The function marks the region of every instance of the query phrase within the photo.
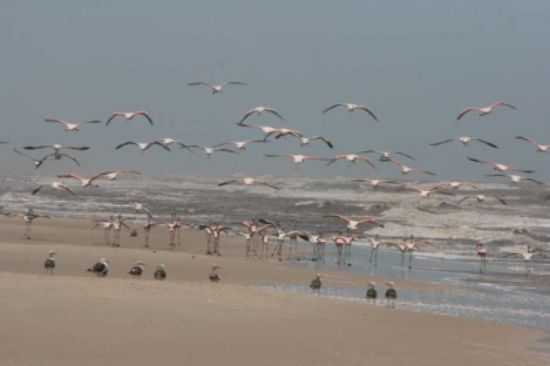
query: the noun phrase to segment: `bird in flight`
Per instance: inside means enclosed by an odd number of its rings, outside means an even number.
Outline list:
[[[537,152],[550,152],[550,144],[545,144],[547,145],[537,143],[534,139],[526,137],[520,136],[516,136],[515,139],[527,142],[535,146]]]
[[[106,122],[106,126],[107,126],[116,118],[121,117],[128,121],[132,120],[136,117],[140,116],[145,118],[152,127],[154,123],[152,119],[148,113],[144,111],[135,111],[133,112],[116,112],[112,113],[112,114]]]
[[[366,155],[360,155],[360,153],[349,153],[347,154],[341,154],[337,155],[333,158],[328,159],[324,159],[324,160],[328,160],[327,165],[326,163],[327,166],[341,160],[350,162],[351,163],[357,163],[358,161],[362,161],[366,163],[373,168],[375,168],[375,166]]]
[[[213,148],[216,148],[226,146],[234,146],[237,150],[242,151],[243,151],[247,150],[247,146],[250,144],[255,143],[266,143],[271,141],[264,139],[248,139],[250,140],[232,141],[224,142],[213,146]]]
[[[238,151],[220,146],[217,147],[215,146],[191,145],[184,145],[182,147],[188,150],[197,149],[201,150],[205,153],[207,158],[211,158],[212,155],[216,152],[222,152],[234,154],[238,154]]]
[[[242,178],[229,180],[218,183],[218,186],[222,186],[231,185],[235,184],[248,186],[255,185],[265,186],[271,188],[275,190],[280,190],[280,188],[270,183],[263,181],[261,181],[255,178],[251,177],[244,177]]]
[[[471,157],[467,157],[468,160],[476,163],[481,164],[491,165],[495,171],[502,172],[516,172],[528,174],[531,174],[535,172],[534,170],[524,169],[517,169],[512,167],[512,166],[492,161],[486,161]]]
[[[33,157],[20,151],[16,148],[14,148],[13,151],[17,154],[26,158],[32,161],[34,165],[35,169],[37,169],[47,160],[47,156],[37,160]]]
[[[497,101],[487,106],[479,107],[469,107],[465,109],[457,116],[457,120],[461,120],[465,115],[473,111],[478,112],[479,112],[479,116],[485,116],[495,111],[497,107],[506,107],[514,110],[518,109],[513,105],[509,104],[502,101]]]
[[[243,125],[244,121],[246,120],[253,115],[260,115],[265,113],[269,113],[279,118],[280,120],[285,121],[285,119],[279,112],[272,108],[267,106],[258,106],[251,109],[246,112],[238,123],[238,125]]]
[[[397,151],[397,152],[386,151],[370,150],[366,150],[359,153],[362,154],[366,154],[375,153],[380,155],[379,160],[381,162],[390,162],[391,160],[392,155],[399,155],[406,158],[411,160],[415,160],[416,159],[412,156],[406,153]]]
[[[19,155],[29,157],[27,158],[33,159],[36,168],[40,167],[45,161],[51,158],[55,160],[60,160],[64,158],[71,160],[77,165],[80,166],[80,164],[77,159],[61,151],[65,150],[69,150],[84,151],[91,149],[87,146],[65,146],[58,144],[52,145],[26,146],[22,148],[26,150],[31,150],[52,149],[53,151],[52,153],[48,154],[38,161],[39,163],[29,156],[27,156],[21,152],[16,151]]]
[[[140,142],[128,141],[120,144],[115,147],[115,150],[118,150],[126,146],[127,146],[131,145],[136,146],[143,152],[147,151],[149,149],[153,146],[159,146],[163,148],[163,149],[167,151],[171,151],[171,150],[168,146],[157,140],[149,142]]]
[[[82,123],[87,124],[96,124],[103,123],[102,121],[98,120],[93,120],[82,122],[83,123],[71,122],[54,118],[45,118],[44,121],[48,123],[52,123],[61,125],[64,129],[64,131],[69,132],[76,132],[80,131],[80,127]]]
[[[50,189],[57,190],[63,192],[70,193],[71,195],[75,195],[75,194],[71,189],[61,182],[57,181],[55,181],[48,185],[40,185],[32,191],[32,195],[36,195],[37,194],[42,190],[47,187],[52,188]]]
[[[57,154],[59,153],[63,150],[68,150],[85,151],[90,149],[90,147],[88,146],[65,146],[58,144],[52,144],[54,145],[49,145],[27,146],[22,147],[26,150],[35,150],[48,149],[52,149],[56,155]]]
[[[461,143],[465,146],[469,145],[472,142],[478,142],[495,149],[496,149],[500,148],[495,144],[484,139],[474,137],[466,136],[462,136],[457,139],[451,138],[444,140],[428,144],[431,146],[438,146],[452,142],[456,140]]]
[[[221,93],[225,87],[226,86],[231,86],[235,85],[240,86],[247,86],[248,84],[244,82],[236,81],[229,81],[219,84],[214,84],[201,81],[196,81],[198,82],[191,82],[186,85],[191,86],[203,86],[208,87],[211,91],[212,95],[216,94]]]
[[[61,178],[65,178],[78,180],[83,188],[90,187],[91,187],[94,181],[103,177],[105,177],[115,172],[111,171],[105,171],[97,174],[91,177],[85,177],[78,175],[70,173],[63,174],[56,177]]]
[[[503,205],[507,205],[509,203],[502,198],[498,196],[489,196],[481,194],[473,196],[466,196],[459,200],[457,204],[460,204],[470,199],[476,199],[477,202],[480,203],[484,202],[488,200],[488,198],[492,198],[496,200]]]
[[[333,149],[334,147],[333,143],[329,140],[322,136],[314,136],[308,137],[300,136],[300,134],[291,133],[289,136],[294,137],[298,139],[301,147],[305,146],[317,141],[321,142],[325,144],[330,148]],[[275,139],[277,139],[281,137],[281,135],[277,135],[276,134]]]
[[[380,227],[384,227],[384,224],[383,224],[379,222],[375,219],[371,217],[367,217],[355,220],[350,217],[346,216],[338,215],[327,215],[323,217],[330,218],[336,218],[340,220],[345,222],[348,230],[353,231],[359,229],[359,226],[365,224],[372,224],[376,225]]]
[[[102,176],[101,178],[105,178],[111,181],[113,181],[117,180],[119,176],[124,175],[141,175],[141,172],[133,170],[114,170],[109,173]]]
[[[389,160],[398,166],[399,166],[402,175],[405,175],[416,172],[427,175],[433,176],[437,175],[433,172],[428,170],[424,170],[407,166],[398,161],[394,159]]]
[[[349,112],[361,111],[366,112],[376,121],[378,121],[378,120],[377,116],[373,113],[371,109],[364,105],[360,105],[351,103],[337,103],[325,108],[322,112],[324,115],[328,112],[337,108],[344,107]]]
[[[366,183],[371,187],[374,189],[379,188],[381,185],[386,184],[399,184],[400,182],[396,180],[390,180],[374,179],[370,179],[366,178],[368,179],[353,179],[353,182],[362,183]]]
[[[536,184],[541,185],[545,185],[545,183],[539,180],[533,178],[521,176],[522,175],[510,174],[497,173],[493,174],[488,174],[484,176],[489,177],[502,177],[510,179],[511,182],[517,184],[521,183],[523,181],[529,181]]]
[[[326,158],[322,158],[320,157],[307,155],[297,154],[265,154],[265,157],[270,158],[287,158],[291,160],[294,164],[300,164],[308,160],[318,160],[322,161],[327,159]]]

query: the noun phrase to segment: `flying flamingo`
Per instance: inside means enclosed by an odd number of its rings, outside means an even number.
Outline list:
[[[170,147],[172,145],[176,144],[183,148],[185,148],[186,145],[181,141],[177,139],[169,137],[165,137],[158,140],[158,141],[165,145]]]
[[[37,160],[31,156],[20,151],[16,148],[14,148],[13,151],[17,154],[26,158],[32,161],[34,165],[35,169],[37,169],[47,160],[47,156],[42,158],[39,160]],[[76,160],[77,164],[79,163]]]
[[[133,170],[117,170],[110,172],[110,173],[103,176],[105,178],[111,181],[113,181],[117,180],[119,176],[124,175],[141,175],[141,172]]]
[[[427,175],[433,176],[437,175],[435,173],[427,170],[417,169],[419,168],[413,168],[403,164],[397,160],[393,159],[390,158],[390,161],[400,167],[401,175],[405,175],[416,172]]]
[[[479,116],[485,116],[493,112],[498,107],[507,107],[514,110],[518,109],[514,106],[510,104],[506,103],[502,101],[497,101],[487,106],[481,107],[469,107],[464,110],[457,116],[457,120],[461,120],[467,113],[474,111],[479,112]]]
[[[80,131],[80,127],[81,123],[69,122],[67,121],[54,118],[45,118],[44,121],[50,123],[54,123],[62,125],[64,129],[64,131],[69,132],[76,132]],[[94,124],[103,123],[102,121],[98,120],[92,120],[83,122],[82,123],[89,124]]]
[[[260,115],[267,112],[279,118],[280,120],[285,121],[284,117],[278,112],[274,109],[270,107],[264,106],[258,106],[251,109],[245,113],[239,122],[238,125],[243,125],[245,120],[246,120],[253,115]]]
[[[255,143],[265,143],[269,142],[268,140],[264,139],[248,139],[250,140],[232,141],[226,142],[218,144],[213,146],[215,148],[231,145],[233,145],[236,149],[240,151],[244,151],[247,150],[247,146],[250,144]]]
[[[373,168],[375,168],[374,164],[373,164],[367,156],[361,155],[359,154],[361,153],[350,153],[346,154],[343,154],[337,155],[333,158],[329,159],[325,159],[323,160],[328,160],[327,166],[341,160],[347,161],[353,163],[355,163],[359,161],[363,161],[369,165]]]
[[[468,182],[454,181],[448,181],[450,182],[445,182],[441,184],[444,188],[448,188],[455,191],[465,186],[469,186],[474,189],[478,189],[478,187],[477,186],[473,184]]]
[[[106,122],[106,126],[107,126],[116,118],[121,117],[128,121],[132,120],[136,117],[141,116],[145,118],[152,127],[154,123],[152,119],[147,112],[143,111],[135,111],[133,112],[116,112],[112,113],[112,114]]]
[[[276,130],[272,132],[265,135],[265,140],[273,135],[275,135],[275,139],[279,139],[283,137],[290,136],[298,138],[302,139],[301,138],[303,137],[303,133],[295,129],[283,128],[277,128]]]
[[[211,91],[212,95],[217,94],[222,92],[225,86],[237,85],[240,86],[247,86],[248,84],[243,82],[237,81],[229,81],[219,84],[213,84],[201,81],[197,81],[199,82],[191,82],[186,85],[191,86],[205,86],[212,90]]]
[[[502,172],[518,172],[527,174],[531,174],[535,172],[534,170],[517,169],[512,167],[511,166],[496,162],[492,161],[486,161],[471,157],[467,157],[468,160],[476,163],[483,164],[491,165],[495,171]]]
[[[205,153],[207,158],[211,158],[212,155],[216,152],[223,152],[227,153],[238,154],[238,151],[232,149],[221,147],[208,146],[196,145],[187,145],[186,148],[191,149],[197,149],[201,150]]]
[[[478,142],[495,149],[499,149],[498,145],[484,139],[475,137],[467,136],[462,136],[457,139],[452,138],[432,143],[428,144],[431,146],[438,146],[452,142],[456,140],[466,146],[473,142]]]
[[[480,203],[485,202],[488,198],[492,197],[493,198],[503,205],[507,205],[507,201],[502,198],[498,196],[489,196],[481,194],[473,196],[466,196],[462,198],[462,199],[458,201],[458,205],[469,199],[475,198],[478,203]]]
[[[59,175],[56,177],[61,178],[66,178],[78,180],[83,188],[90,187],[91,187],[93,182],[98,179],[106,176],[113,173],[112,171],[105,171],[97,174],[91,177],[85,177],[70,173]]]
[[[34,164],[35,168],[39,168],[45,161],[49,159],[60,160],[64,158],[71,160],[77,165],[80,166],[80,163],[73,157],[61,151],[64,149],[82,151],[90,149],[90,146],[65,146],[57,144],[52,145],[26,146],[22,149],[29,150],[53,149],[52,153],[46,155],[39,160],[35,160],[32,156],[27,155],[16,149],[13,150],[15,153],[25,157],[32,160]]]
[[[57,181],[53,181],[50,185],[40,185],[32,191],[32,195],[35,195],[39,193],[42,189],[46,187],[50,187],[52,189],[57,190],[63,192],[70,193],[71,195],[75,195],[75,193],[67,186],[61,182]]]
[[[367,183],[371,188],[375,189],[380,187],[381,185],[386,184],[398,184],[401,182],[394,180],[373,179],[364,178],[366,179],[353,179],[353,182],[363,183]]]
[[[380,151],[376,150],[368,150],[360,152],[364,154],[375,153],[380,155],[379,160],[381,162],[390,162],[391,160],[392,155],[399,155],[407,158],[411,160],[415,160],[416,159],[412,156],[403,152]]]
[[[358,230],[360,225],[369,224],[377,225],[378,226],[383,228],[384,224],[377,221],[375,218],[371,217],[365,217],[358,220],[355,220],[349,217],[340,215],[326,215],[323,217],[330,218],[336,218],[340,220],[345,222],[348,230],[353,231]]]
[[[438,184],[429,188],[423,188],[415,186],[409,188],[415,191],[419,194],[421,198],[430,198],[433,193],[444,193],[442,192],[437,192],[439,191],[446,186],[443,184]]]
[[[327,159],[319,157],[314,156],[298,154],[265,154],[265,157],[272,158],[288,158],[295,164],[301,164],[305,161],[310,160],[320,160],[322,161]]]
[[[162,147],[163,149],[167,151],[171,151],[171,150],[168,146],[157,140],[149,142],[140,142],[128,141],[120,144],[115,147],[115,150],[118,150],[126,146],[132,145],[136,146],[143,152],[144,152],[151,148],[151,147],[156,145]]]
[[[267,140],[270,136],[280,134],[284,131],[286,132],[285,135],[291,134],[293,135],[302,136],[302,135],[299,131],[295,130],[287,129],[282,129],[266,125],[257,125],[241,123],[236,124],[240,127],[251,128],[255,128],[261,130],[264,135],[264,140]]]
[[[322,111],[323,115],[330,111],[337,108],[342,107],[347,108],[345,109],[349,112],[361,111],[366,112],[376,121],[378,121],[378,119],[374,113],[367,106],[350,103],[337,103],[326,108]]]
[[[521,136],[516,136],[515,139],[527,142],[534,145],[535,146],[537,150],[535,151],[540,152],[550,152],[550,144],[542,145],[544,144],[538,144],[534,139]]]
[[[83,151],[89,150],[91,148],[88,146],[66,146],[59,144],[55,144],[51,145],[47,145],[29,146],[24,146],[23,149],[28,150],[32,150],[51,149],[53,150],[53,154],[56,160],[59,160],[60,158],[61,151],[66,149],[70,150]]]
[[[491,177],[503,177],[508,178],[510,179],[512,183],[518,184],[525,180],[525,181],[529,181],[533,183],[535,183],[539,185],[544,185],[545,183],[539,180],[532,178],[514,174],[507,174],[497,173],[495,174],[487,174],[484,176]]]
[[[251,177],[243,177],[245,178],[234,179],[218,183],[218,186],[222,186],[234,184],[245,185],[245,186],[258,185],[265,186],[276,190],[280,190],[280,188],[274,185],[267,182],[260,181],[255,178]]]
[[[297,136],[293,134],[292,136],[297,137],[300,143],[301,148],[302,147],[308,145],[314,142],[319,141],[325,144],[330,148],[334,148],[334,147],[333,143],[329,140],[322,136],[310,136],[312,137]],[[278,138],[277,135],[276,138]]]

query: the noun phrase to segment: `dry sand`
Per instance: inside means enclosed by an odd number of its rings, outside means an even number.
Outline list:
[[[167,364],[208,365],[216,363],[224,365],[399,365],[547,365],[549,361],[532,349],[545,334],[539,331],[479,321],[401,311],[314,296],[275,292],[249,286],[262,281],[276,283],[304,283],[311,278],[311,271],[276,264],[242,259],[242,242],[235,240],[224,241],[226,258],[203,257],[204,239],[201,233],[186,233],[183,248],[187,251],[149,250],[139,249],[143,240],[123,237],[122,248],[107,248],[102,244],[102,230],[91,231],[89,222],[60,220],[36,221],[33,227],[33,241],[21,240],[23,228],[18,218],[0,220],[0,309],[0,365],[133,365]],[[113,263],[112,277],[99,279],[84,271],[99,256],[109,257]],[[342,273],[326,273],[327,281],[333,285],[361,286],[367,279]],[[58,251],[58,268],[55,275],[42,274],[41,265],[49,248]],[[126,273],[130,265],[140,258],[149,265],[144,279],[130,279]],[[167,264],[169,280],[162,282],[150,280],[152,269],[158,262]],[[221,265],[222,284],[211,284],[205,280],[209,267],[214,262]],[[160,248],[166,247],[166,232],[158,228],[152,242]],[[434,288],[418,283],[405,283],[401,285],[428,291]]]

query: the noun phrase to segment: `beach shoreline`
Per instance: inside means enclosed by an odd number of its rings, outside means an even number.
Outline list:
[[[232,237],[224,238],[221,257],[204,256],[204,237],[202,232],[185,231],[182,248],[168,249],[166,233],[160,229],[152,242],[154,249],[143,249],[141,237],[131,238],[124,232],[120,248],[105,247],[101,229],[91,230],[91,222],[81,220],[39,219],[33,225],[32,240],[23,240],[23,226],[19,218],[2,218],[0,228],[4,235],[0,245],[0,278],[3,329],[0,334],[7,351],[0,355],[0,363],[10,365],[55,364],[60,365],[110,363],[121,365],[145,365],[160,359],[198,365],[222,362],[226,365],[246,364],[331,365],[336,363],[389,365],[402,362],[423,365],[461,365],[465,362],[490,365],[512,364],[543,365],[545,354],[539,344],[545,335],[544,331],[477,320],[458,318],[369,305],[365,302],[344,301],[325,296],[318,296],[259,288],[259,282],[281,285],[309,283],[315,271],[274,262],[245,259],[242,241]],[[333,271],[321,273],[326,286],[364,288],[367,281],[373,279],[383,283],[384,279]],[[112,260],[112,273],[103,280],[85,271],[100,256]],[[417,281],[401,281],[399,288],[417,291],[437,291],[445,286]],[[54,275],[44,274],[42,264],[49,249],[58,253],[58,267]],[[146,262],[146,273],[142,279],[129,278],[128,269],[137,259]],[[166,264],[168,280],[161,282],[152,280],[151,274],[158,263]],[[222,283],[212,285],[206,277],[212,264],[219,264]],[[239,329],[239,337],[234,337],[235,329]],[[51,336],[51,329],[55,329],[55,337]]]

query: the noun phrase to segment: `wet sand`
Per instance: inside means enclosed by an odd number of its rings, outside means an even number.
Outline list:
[[[243,259],[243,241],[232,238],[222,241],[223,258],[204,256],[204,235],[198,232],[185,232],[183,246],[174,251],[167,250],[167,235],[164,229],[155,229],[151,242],[156,251],[141,249],[142,238],[130,238],[124,232],[121,249],[104,247],[102,230],[90,230],[90,222],[67,220],[37,220],[33,226],[33,241],[22,240],[23,227],[21,218],[2,218],[0,222],[0,271],[1,341],[0,365],[148,365],[153,363],[199,365],[219,363],[225,365],[362,365],[369,364],[456,365],[473,364],[496,365],[545,365],[544,355],[533,351],[544,334],[540,331],[480,321],[409,312],[314,296],[271,291],[254,287],[258,282],[279,283],[307,283],[312,277],[311,271],[279,264]],[[367,279],[345,273],[323,273],[326,283],[332,286],[363,286]],[[99,279],[84,270],[100,256],[109,258],[113,265],[112,277]],[[42,273],[41,265],[49,249],[58,251],[58,268],[54,276]],[[130,265],[138,259],[148,263],[144,279],[131,279],[126,273]],[[163,282],[151,281],[151,273],[157,263],[166,263],[169,279]],[[221,265],[222,283],[212,284],[207,281],[208,268],[214,263]],[[426,291],[433,290],[432,285],[405,281],[400,286]]]

